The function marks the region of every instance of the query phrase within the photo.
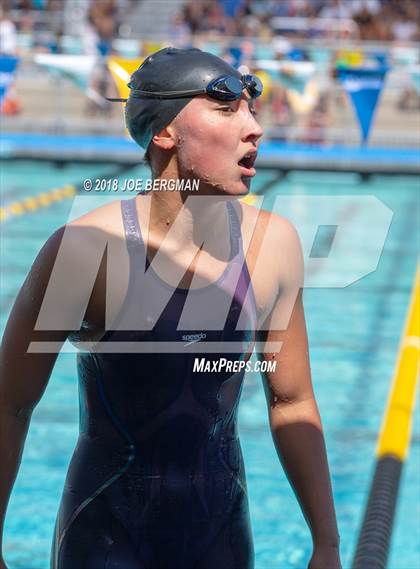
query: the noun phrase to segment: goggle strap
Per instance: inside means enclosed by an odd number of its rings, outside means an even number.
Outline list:
[[[203,89],[179,91],[164,91],[160,92],[150,91],[146,91],[139,89],[130,89],[130,95],[134,98],[144,98],[167,99],[185,98],[207,93],[211,97],[211,93],[207,89]],[[247,89],[250,95],[252,96],[249,90],[254,88],[256,84],[254,77],[254,75],[248,74],[237,80],[244,86],[241,90]],[[217,91],[217,82],[218,80],[222,82],[223,78],[219,78],[210,83],[214,83],[215,93],[224,94],[228,95],[229,94],[240,96],[239,94],[229,90],[229,87],[225,93],[221,90]],[[127,102],[128,99],[122,98],[110,98],[106,97],[107,100],[113,102]]]
[[[111,102],[126,102],[129,100],[126,98],[113,98],[105,97],[105,99]]]
[[[149,91],[145,91],[137,89],[133,89],[130,93],[132,97],[137,98],[151,98],[166,99],[183,98],[207,93],[205,89],[196,90],[176,91],[165,91],[159,92]]]

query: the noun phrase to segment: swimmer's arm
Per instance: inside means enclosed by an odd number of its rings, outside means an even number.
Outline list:
[[[23,449],[33,410],[43,395],[53,369],[60,348],[70,333],[66,330],[50,331],[34,330],[44,298],[59,252],[63,253],[62,242],[65,228],[62,228],[51,236],[39,253],[15,300],[5,331],[0,350],[0,461],[1,465],[0,484],[0,552],[4,519],[8,502],[21,460]],[[61,291],[61,297],[73,300],[66,306],[69,311],[81,301],[83,291],[78,286],[80,276],[86,268],[86,256],[73,252],[87,250],[84,236],[80,230],[66,233],[68,238],[64,263],[68,271],[68,277],[63,280],[67,283]],[[28,347],[32,341],[53,342],[57,344],[56,353],[27,353]]]
[[[0,357],[0,460],[2,465],[0,480],[0,541],[2,536],[5,513],[11,491],[19,466],[32,411],[44,391],[56,359],[56,354],[26,354],[28,346],[35,336],[33,331],[51,268],[54,249],[58,248],[61,238],[61,234],[55,234],[44,246],[33,265],[16,299],[9,318],[2,341]]]
[[[261,352],[259,356],[261,360],[276,361],[275,371],[261,374],[267,402],[270,426],[275,447],[286,474],[299,502],[304,516],[310,529],[315,548],[332,547],[338,549],[339,537],[333,502],[329,470],[321,420],[313,391],[308,350],[308,342],[302,298],[303,276],[303,262],[299,239],[293,228],[289,227],[284,232],[283,244],[287,243],[290,256],[280,272],[283,276],[277,297],[258,334],[258,339],[264,346],[266,342],[282,342],[281,352]]]
[[[0,480],[0,544],[3,531],[4,518],[9,498],[18,470],[32,412],[44,391],[58,354],[26,354],[30,342],[34,340],[48,340],[63,343],[67,336],[67,332],[58,332],[50,333],[33,331],[63,233],[63,229],[54,234],[47,242],[38,255],[15,300],[3,337],[0,353],[0,461],[2,465]]]

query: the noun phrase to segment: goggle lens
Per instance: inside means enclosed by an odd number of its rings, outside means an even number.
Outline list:
[[[261,95],[263,88],[262,82],[257,76],[248,74],[242,77],[242,80],[236,77],[228,76],[221,77],[209,83],[206,89],[208,95],[213,98],[232,101],[240,98],[243,90],[246,88],[250,96],[254,98]]]
[[[238,99],[241,95],[242,91],[244,87],[241,81],[237,78],[229,76],[225,76],[217,79],[211,82],[207,87],[207,94],[211,97],[217,98],[221,100],[234,100]]]

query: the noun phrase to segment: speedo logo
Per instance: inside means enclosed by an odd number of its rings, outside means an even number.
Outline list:
[[[201,340],[206,338],[206,333],[202,332],[201,333],[182,335],[182,340],[188,342],[186,345],[188,345],[201,341]]]

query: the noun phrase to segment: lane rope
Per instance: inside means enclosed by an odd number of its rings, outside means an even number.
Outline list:
[[[41,208],[50,207],[52,204],[74,196],[77,192],[77,187],[71,183],[59,188],[54,188],[46,192],[41,192],[34,196],[30,196],[14,202],[0,208],[0,223],[2,223],[13,217],[21,216],[25,214],[33,212]]]
[[[402,469],[410,447],[412,424],[419,376],[420,360],[420,266],[418,266],[415,281],[413,285],[407,316],[400,343],[396,365],[382,424],[377,443],[375,468],[352,565],[352,569],[386,569],[400,485]]]

